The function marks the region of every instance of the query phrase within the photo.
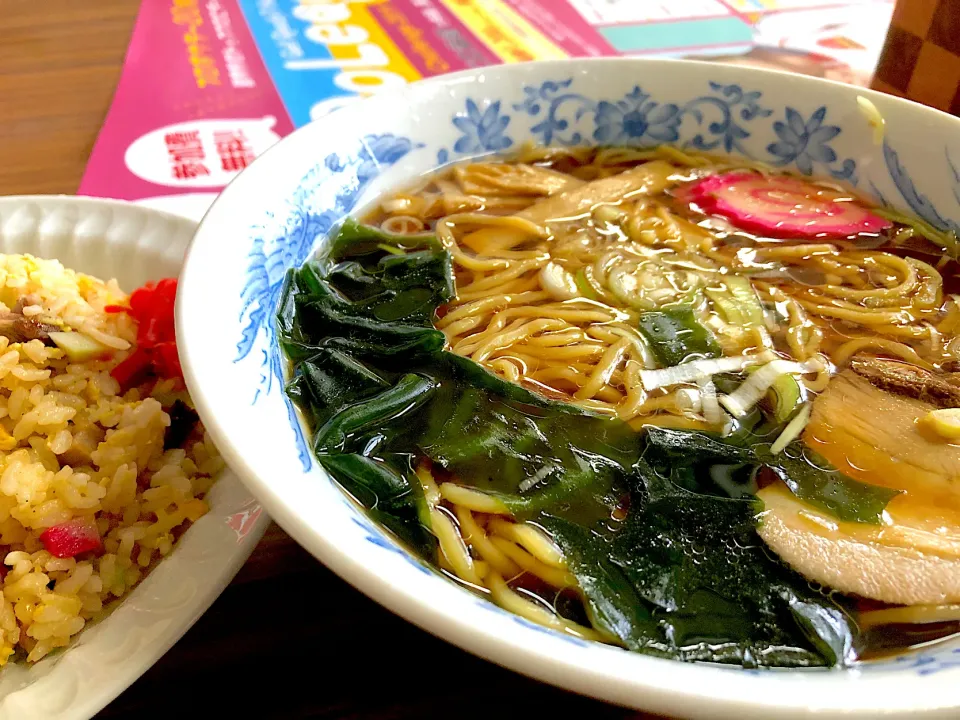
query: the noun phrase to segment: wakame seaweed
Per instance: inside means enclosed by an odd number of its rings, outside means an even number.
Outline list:
[[[853,658],[854,630],[845,611],[810,588],[809,583],[770,557],[754,528],[759,502],[695,494],[660,478],[650,466],[635,476],[639,479],[649,472],[660,487],[653,496],[638,489],[633,508],[619,529],[608,538],[590,537],[590,531],[564,520],[548,517],[540,521],[554,536],[585,593],[588,613],[595,626],[633,650],[691,661],[710,661],[756,666],[816,666],[840,664]]]
[[[648,342],[653,353],[662,366],[668,367],[677,365],[693,357],[710,358],[720,357],[722,351],[712,333],[697,320],[692,306],[687,303],[664,307],[660,310],[644,312],[639,318],[638,329]]]
[[[706,465],[771,466],[798,495],[846,518],[872,523],[887,500],[833,470],[763,456],[762,445],[740,435],[736,444],[702,433],[650,429],[641,435],[619,421],[532,393],[519,385],[506,382],[474,362],[444,350],[444,335],[433,327],[434,311],[455,296],[451,256],[429,235],[393,236],[347,219],[313,260],[289,274],[277,316],[281,343],[294,365],[287,391],[311,422],[313,449],[320,463],[384,525],[423,554],[437,552],[422,489],[415,475],[416,463],[426,457],[461,483],[497,497],[519,519],[533,519],[549,530],[562,548],[583,592],[585,608],[596,628],[627,648],[673,658],[761,666],[808,666],[842,664],[849,659],[855,627],[837,601],[811,590],[807,582],[766,551],[755,529],[759,502],[750,492],[725,495],[707,478]],[[614,510],[627,507],[626,518],[613,520]],[[680,353],[671,343],[664,352]]]
[[[762,465],[770,468],[798,498],[823,509],[841,521],[878,525],[883,523],[883,512],[887,505],[900,491],[859,482],[846,476],[831,466],[827,460],[797,440],[776,455],[769,454],[769,445],[756,437],[741,438],[739,445],[723,442],[708,433],[652,427],[647,429],[647,443],[651,451],[673,459],[671,470],[674,481],[695,463],[688,458],[695,458],[697,463]]]

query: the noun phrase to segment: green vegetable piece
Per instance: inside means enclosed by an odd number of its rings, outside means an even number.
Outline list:
[[[587,612],[592,624],[611,639],[633,650],[643,650],[653,647],[661,638],[659,625],[653,616],[649,605],[637,592],[614,559],[607,552],[607,539],[577,524],[557,517],[547,517],[540,521],[551,534],[563,553],[584,597]]]
[[[582,462],[579,470],[572,470],[564,466],[557,466],[553,471],[557,479],[552,482],[548,479],[543,488],[520,496],[499,495],[499,497],[516,516],[521,519],[536,517],[539,513],[551,510],[566,517],[575,518],[578,522],[588,523],[606,517],[615,497],[620,494],[613,472],[594,467]]]
[[[406,254],[404,250],[386,243],[376,243],[376,247],[388,253],[396,255],[401,255]]]
[[[389,387],[389,383],[350,355],[333,348],[322,348],[318,353],[302,363],[300,367],[316,402],[325,406],[339,406],[347,404],[360,397]]]
[[[586,597],[591,619],[631,650],[686,660],[740,664],[747,667],[768,666],[812,667],[842,663],[847,658],[832,649],[853,646],[853,626],[838,605],[814,592],[806,582],[766,552],[755,530],[756,502],[712,497],[688,492],[664,482],[661,469],[640,466],[636,478],[641,484],[632,496],[630,512],[622,527],[607,537],[591,536],[579,528],[548,517],[540,522],[554,535]],[[655,495],[647,496],[642,489],[647,483],[659,486]]]
[[[432,554],[436,547],[436,540],[430,529],[429,511],[419,481],[409,479],[412,472],[407,458],[391,458],[394,463],[357,454],[318,455],[319,462],[337,481],[381,523],[420,552]],[[393,465],[402,466],[405,462],[405,473]]]
[[[349,436],[358,434],[365,430],[376,427],[388,421],[395,421],[410,413],[428,401],[438,386],[435,380],[416,374],[407,374],[402,377],[395,386],[371,398],[348,407],[327,421],[317,432],[314,438],[314,449],[319,455],[342,450]]]
[[[452,299],[454,290],[449,278],[452,272],[449,256],[445,253],[420,251],[396,255],[385,255],[374,265],[363,265],[356,261],[340,263],[328,268],[329,284],[338,291],[337,296],[331,293],[327,302],[334,303],[341,313],[349,313],[360,317],[371,315],[378,320],[389,322],[401,320],[422,325],[432,320],[432,312],[436,306]]]
[[[593,300],[597,300],[597,294],[587,278],[584,269],[580,268],[574,275],[574,281],[582,297]]]
[[[535,407],[554,410],[566,414],[602,417],[582,407],[550,399],[532,392],[519,385],[505,380],[468,358],[452,353],[444,353],[443,360],[451,366],[453,376],[459,381],[469,386],[485,389],[506,400]]]
[[[321,426],[334,415],[349,405],[390,387],[389,383],[353,357],[333,348],[319,348],[314,354],[297,365],[297,374],[288,385],[287,391],[292,397],[295,392],[297,403],[311,407],[311,420],[314,427]]]
[[[900,491],[858,482],[837,471],[825,458],[796,441],[775,457],[763,458],[793,493],[800,499],[826,511],[841,521],[878,525],[883,524],[883,513],[889,503]]]
[[[445,338],[442,332],[435,330],[428,330],[397,325],[380,333],[375,328],[368,331],[362,328],[358,329],[350,336],[336,336],[323,339],[321,346],[311,346],[305,349],[312,353],[322,347],[330,347],[364,358],[381,358],[392,356],[405,360],[412,357],[429,356],[443,349],[445,342]]]
[[[729,275],[724,278],[728,291],[738,306],[743,323],[748,327],[760,327],[766,325],[762,306],[749,280],[745,277],[737,275]]]
[[[795,377],[787,373],[779,376],[769,390],[768,395],[772,409],[772,415],[775,422],[780,423],[785,423],[791,418],[803,400],[801,388]]]
[[[433,233],[427,233],[412,235],[390,233],[359,222],[353,218],[348,217],[343,220],[338,230],[330,235],[328,241],[318,254],[318,260],[325,261],[331,258],[359,257],[384,251],[384,246],[391,249],[386,251],[393,254],[393,248],[402,252],[413,249],[425,249],[442,252],[442,246]]]
[[[832,658],[832,664],[844,665],[851,663],[856,659],[855,645],[855,635],[851,628],[856,627],[848,611],[839,605],[832,607],[816,598],[812,600],[804,600],[792,593],[784,593],[794,618],[809,640],[825,658]]]
[[[430,405],[426,428],[416,439],[419,449],[436,463],[456,476],[458,481],[497,496],[519,517],[529,518],[546,509],[583,521],[606,517],[622,491],[619,481],[640,456],[640,436],[618,420],[581,414],[546,403],[529,405],[518,402],[513,393],[502,396],[482,385],[471,387],[455,382],[443,381],[436,397]],[[569,502],[576,495],[577,503]]]
[[[312,419],[312,416],[315,411],[312,406],[311,399],[310,390],[302,373],[294,376],[285,384],[284,391],[294,404],[303,409],[305,414]]]
[[[660,428],[647,428],[648,452],[643,457],[660,461],[674,469],[678,467],[689,467],[699,463],[708,463],[765,465],[771,468],[797,497],[828,512],[839,520],[869,524],[882,524],[883,511],[892,498],[898,495],[898,491],[859,482],[839,472],[825,459],[798,441],[793,442],[777,455],[770,455],[768,442],[756,436],[744,436],[740,446],[706,433]]]
[[[409,355],[431,354],[441,350],[445,343],[444,334],[433,327],[432,320],[436,307],[450,300],[454,295],[450,255],[444,251],[418,251],[395,256],[376,249],[376,255],[369,254],[358,260],[338,262],[339,258],[328,254],[323,260],[308,263],[296,274],[294,310],[298,322],[288,322],[289,301],[284,298],[282,318],[278,317],[282,345],[295,362],[315,352],[319,346],[335,346],[349,354],[368,355]]]
[[[719,437],[707,433],[649,426],[646,430],[648,444],[663,456],[672,460],[687,463],[692,461],[722,463],[757,463],[757,456],[752,450],[725,442]]]
[[[302,268],[298,271],[292,270],[287,271],[281,289],[276,318],[279,343],[284,352],[294,365],[298,362],[316,353],[317,349],[310,346],[309,342],[302,336],[296,314],[297,299],[302,293],[299,286],[302,277],[310,272]]]
[[[692,357],[715,358],[721,356],[721,350],[714,337],[696,318],[692,306],[685,304],[665,307],[657,311],[644,312],[639,319],[639,328],[661,366],[670,367],[677,365]]]

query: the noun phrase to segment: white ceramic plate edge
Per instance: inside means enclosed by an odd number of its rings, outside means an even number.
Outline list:
[[[105,617],[84,630],[70,647],[31,667],[9,665],[0,672],[0,720],[68,720],[92,717],[129,687],[190,629],[233,579],[262,536],[270,520],[228,467],[221,473],[210,493],[211,511],[186,531],[173,552]],[[107,278],[90,265],[99,238],[101,249],[121,272],[121,284],[128,292],[146,280],[177,274],[186,248],[196,228],[196,221],[123,201],[61,195],[0,197],[0,251],[23,252],[61,260],[65,266]],[[184,581],[179,565],[200,568],[204,582],[178,587],[181,597],[165,598],[164,583]],[[218,554],[211,554],[189,542],[201,536],[221,538]],[[222,522],[247,508],[249,521],[238,531]]]

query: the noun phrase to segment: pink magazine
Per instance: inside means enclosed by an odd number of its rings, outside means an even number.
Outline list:
[[[876,63],[893,7],[893,0],[669,0],[375,0],[315,3],[310,0],[143,0],[116,93],[83,177],[78,194],[125,199],[199,218],[222,188],[255,157],[297,127],[366,95],[428,76],[502,62],[610,55],[699,57],[724,62],[782,68],[866,86]]]

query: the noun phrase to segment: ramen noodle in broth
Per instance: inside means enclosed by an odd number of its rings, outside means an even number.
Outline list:
[[[565,633],[668,657],[759,665],[840,665],[951,635],[960,619],[960,309],[955,285],[957,238],[888,209],[877,208],[842,186],[793,176],[740,160],[656,149],[528,149],[513,157],[455,165],[413,188],[381,199],[360,223],[346,223],[324,254],[293,276],[279,315],[295,370],[290,390],[311,422],[319,462],[380,519],[447,573],[511,612]]]

